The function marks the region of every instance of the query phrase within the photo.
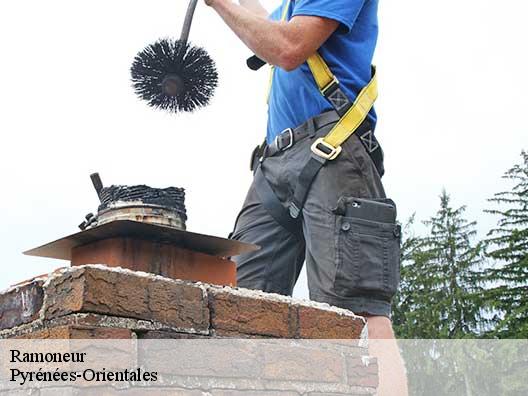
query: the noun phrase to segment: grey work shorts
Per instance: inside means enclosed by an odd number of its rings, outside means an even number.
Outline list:
[[[253,182],[236,222],[232,239],[260,245],[261,250],[236,257],[238,286],[286,295],[291,295],[302,267],[306,260],[310,299],[348,309],[359,314],[391,317],[391,300],[396,291],[399,281],[400,228],[395,224],[386,224],[345,217],[338,207],[346,203],[352,197],[368,199],[385,198],[385,193],[377,170],[358,137],[352,135],[343,145],[343,151],[338,158],[327,163],[316,177],[312,185],[303,210],[301,232],[297,235],[291,234],[274,220],[261,203]],[[261,164],[263,172],[277,196],[285,207],[291,198],[300,172],[308,160],[313,138],[306,137],[287,150],[266,159]],[[316,132],[316,137],[327,135],[332,127],[332,123]]]

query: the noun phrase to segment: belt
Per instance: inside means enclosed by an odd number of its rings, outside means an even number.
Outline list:
[[[341,117],[333,110],[321,114],[310,119],[296,128],[287,128],[278,135],[271,144],[265,146],[262,157],[264,158],[273,156],[292,147],[297,142],[309,136],[311,137],[315,136],[316,132],[328,125],[338,122]]]
[[[265,140],[262,145],[256,147],[253,152],[250,161],[250,170],[254,171],[259,163],[266,158],[275,156],[279,153],[287,150],[293,146],[298,142],[308,137],[313,138],[319,130],[329,125],[334,124],[339,121],[340,117],[336,111],[332,110],[314,117],[308,120],[296,128],[288,128],[279,134],[271,144],[267,144]],[[366,119],[361,126],[357,129],[356,134],[372,159],[380,175],[384,174],[383,165],[383,156],[382,151]]]

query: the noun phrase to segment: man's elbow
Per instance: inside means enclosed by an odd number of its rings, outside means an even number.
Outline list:
[[[288,72],[295,70],[305,62],[307,58],[306,54],[301,50],[297,48],[293,47],[289,47],[282,50],[278,59],[277,66],[284,70]]]

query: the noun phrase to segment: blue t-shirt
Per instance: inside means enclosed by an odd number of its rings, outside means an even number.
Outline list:
[[[378,34],[378,23],[377,18],[378,0],[292,0],[287,19],[300,15],[325,17],[340,22],[339,29],[320,47],[319,52],[339,81],[341,88],[353,102],[361,89],[371,80],[371,65]],[[269,99],[267,137],[269,144],[284,129],[298,126],[308,119],[333,108],[319,91],[306,62],[291,72],[275,67]],[[280,20],[283,8],[288,2],[284,0],[282,6],[271,14],[271,20]],[[376,120],[374,108],[368,116],[374,127]]]

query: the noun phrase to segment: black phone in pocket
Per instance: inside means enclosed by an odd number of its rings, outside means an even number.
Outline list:
[[[347,198],[345,209],[345,217],[356,218],[371,221],[394,224],[396,221],[397,212],[395,203],[390,199],[371,199],[351,198]]]

